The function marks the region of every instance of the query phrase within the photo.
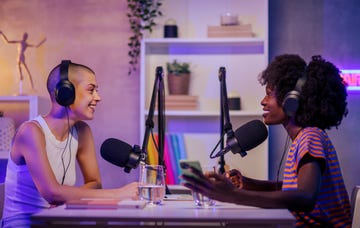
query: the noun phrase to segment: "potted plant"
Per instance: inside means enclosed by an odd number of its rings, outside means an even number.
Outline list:
[[[128,55],[130,58],[129,62],[130,66],[129,68],[128,75],[132,75],[130,74],[137,69],[138,63],[138,59],[140,54],[141,40],[143,37],[145,31],[152,32],[154,26],[156,26],[155,19],[157,16],[161,16],[163,14],[160,10],[160,6],[162,5],[161,0],[127,0],[127,6],[130,11],[127,15],[129,21],[130,27],[133,33],[129,38],[128,46],[130,50],[129,49]]]
[[[166,63],[167,73],[168,87],[169,93],[170,95],[174,94],[179,95],[186,95],[189,93],[190,75],[191,74],[190,67],[189,63],[183,62],[183,63],[176,61],[178,60],[173,60],[173,62],[168,62]]]

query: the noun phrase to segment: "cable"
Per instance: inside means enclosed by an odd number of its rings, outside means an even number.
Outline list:
[[[210,154],[210,158],[215,158],[218,156],[214,155],[213,155],[215,151],[222,141],[225,135],[225,132],[223,132],[223,133],[219,140],[213,149]]]
[[[69,115],[68,112],[67,108],[65,108],[67,117],[68,129],[68,134],[67,138],[66,143],[62,152],[61,157],[63,169],[64,173],[62,178],[61,185],[65,184],[64,183],[65,177],[70,165],[71,161],[71,154],[72,156],[71,148],[71,144],[73,132],[73,128],[70,129]],[[65,169],[65,166],[64,157],[66,149],[69,144],[69,160],[67,165]]]

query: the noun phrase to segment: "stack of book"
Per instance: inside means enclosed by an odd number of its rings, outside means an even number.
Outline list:
[[[244,25],[240,25],[220,26],[208,26],[208,28],[207,33],[209,38],[215,38],[234,37],[254,37],[254,35],[251,24],[242,24]]]
[[[169,96],[165,96],[165,110],[196,110],[198,106],[198,98],[197,96],[183,95],[167,95]]]
[[[181,133],[166,133],[164,139],[164,160],[166,168],[166,184],[173,185],[180,184],[181,180],[180,179],[180,175],[182,174],[179,162],[180,160],[187,159],[186,144],[185,146],[184,135]],[[152,137],[149,138],[147,149],[147,163],[153,165],[158,165],[158,134],[154,133],[154,142]]]

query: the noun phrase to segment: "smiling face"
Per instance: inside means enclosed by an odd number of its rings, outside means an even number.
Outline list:
[[[269,125],[282,124],[287,123],[288,119],[282,107],[278,102],[276,98],[275,90],[270,88],[269,86],[266,86],[266,94],[264,98],[262,99],[261,104],[263,107],[263,112],[264,110],[263,116],[263,120],[265,124]]]
[[[70,115],[72,115],[72,118],[79,120],[90,120],[94,118],[95,108],[97,104],[101,99],[98,92],[98,87],[96,79],[95,74],[84,68],[80,68],[75,70],[69,74],[69,80],[74,84],[75,90],[75,99],[74,103],[70,105]]]

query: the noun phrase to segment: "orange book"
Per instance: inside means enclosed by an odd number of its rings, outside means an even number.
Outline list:
[[[152,136],[150,135],[148,142],[147,151],[147,158],[148,164],[153,165],[157,165],[158,163],[158,152],[153,140]],[[154,137],[157,145],[158,142],[157,137],[157,136],[158,135],[154,133]]]

